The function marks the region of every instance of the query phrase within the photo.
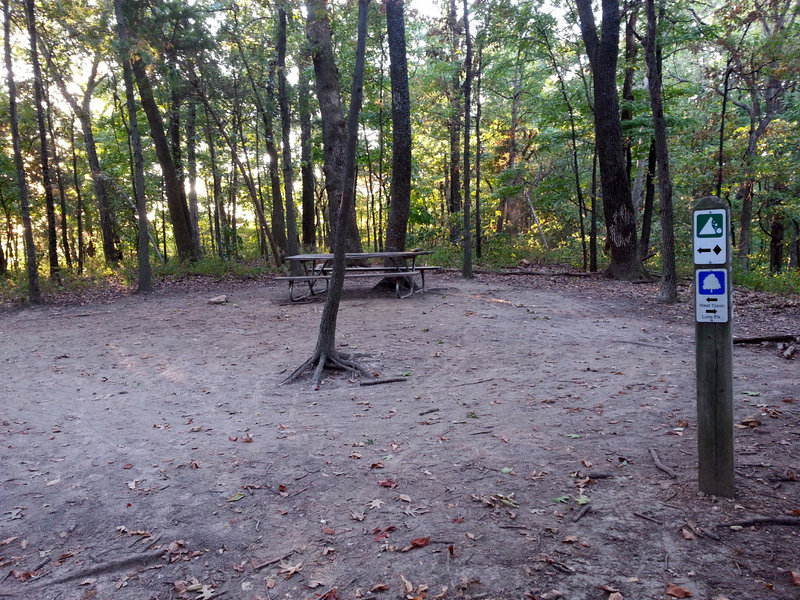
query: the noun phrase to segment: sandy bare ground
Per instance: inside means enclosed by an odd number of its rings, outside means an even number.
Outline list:
[[[382,378],[403,378],[403,382],[364,387],[345,374],[332,375],[315,391],[306,381],[282,386],[281,380],[312,353],[322,304],[287,304],[285,287],[273,281],[179,285],[146,297],[122,296],[109,301],[6,311],[0,315],[0,595],[45,600],[215,598],[243,599],[462,598],[666,599],[671,598],[787,599],[800,597],[800,529],[788,523],[730,528],[729,523],[757,517],[800,518],[800,361],[782,359],[773,345],[735,346],[735,420],[752,425],[736,429],[737,498],[704,497],[697,490],[692,307],[658,307],[653,286],[617,284],[594,278],[480,276],[472,282],[441,273],[430,277],[428,293],[403,300],[361,288],[347,293],[339,318],[339,342]],[[749,294],[738,297],[735,334],[797,333],[800,329],[799,300]],[[656,469],[650,448],[678,477]],[[229,303],[210,306],[208,298],[228,293]]]

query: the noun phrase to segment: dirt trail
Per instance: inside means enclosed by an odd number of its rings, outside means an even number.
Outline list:
[[[347,291],[339,318],[339,342],[381,377],[403,377],[404,382],[364,387],[341,373],[327,378],[317,392],[305,381],[283,386],[281,380],[312,353],[322,304],[286,304],[286,287],[273,283],[194,285],[142,297],[121,297],[105,303],[43,307],[0,313],[0,462],[0,595],[35,599],[304,598],[529,598],[606,599],[615,588],[626,598],[665,599],[670,583],[699,597],[798,599],[790,572],[800,573],[800,527],[773,525],[733,529],[716,525],[755,516],[800,517],[800,367],[768,346],[734,348],[734,419],[757,418],[761,425],[736,430],[737,498],[729,501],[697,493],[692,306],[656,306],[654,286],[630,286],[594,279],[483,276],[470,283],[443,273],[430,278],[429,293],[402,300],[363,288]],[[800,302],[749,294],[737,310],[737,334],[800,331]],[[655,467],[649,449],[678,474],[675,480]],[[231,296],[227,305],[209,305],[206,300],[223,292]]]

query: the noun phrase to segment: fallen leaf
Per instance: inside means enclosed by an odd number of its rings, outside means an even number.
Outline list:
[[[404,589],[406,594],[411,594],[413,591],[413,584],[409,581],[402,575],[400,575]]]
[[[403,494],[401,494],[398,496],[399,500],[409,503],[412,501],[411,497],[407,495]]]
[[[322,532],[327,535],[333,535],[335,534],[335,530],[327,526],[323,526],[322,528]]]
[[[292,565],[284,561],[280,561],[279,565],[279,569],[280,569],[278,573],[284,575],[285,579],[288,579],[294,575],[302,570],[302,562],[297,563],[296,565]]]
[[[616,591],[618,592],[613,592],[609,595],[608,600],[624,600],[623,596],[620,592]]]
[[[681,533],[683,537],[687,540],[694,540],[696,537],[694,533],[685,527],[681,529]]]
[[[389,479],[384,480],[380,481],[377,483],[382,487],[393,488],[397,486],[397,482],[395,482]]]
[[[437,594],[438,595],[433,596],[433,600],[442,600],[445,596],[446,595],[448,590],[448,586],[443,586],[442,589],[441,593]]]
[[[554,497],[554,502],[559,503],[566,503],[569,501],[570,497],[571,496],[565,495],[555,498]]]
[[[693,596],[692,592],[686,588],[676,585],[672,583],[667,583],[666,594],[676,598],[687,598]]]
[[[761,425],[761,421],[755,417],[750,416],[745,418],[741,421],[741,425],[748,427],[753,428],[757,427]]]
[[[387,584],[383,583],[378,583],[373,586],[370,590],[371,593],[382,591],[387,591],[389,590],[389,586]]]
[[[389,537],[389,535],[392,531],[396,530],[396,526],[390,526],[384,529],[377,528],[372,532],[374,536],[374,541],[380,541],[381,539],[385,539]]]
[[[26,581],[34,577],[36,573],[32,571],[28,571],[12,570],[11,572],[11,576],[20,581]]]
[[[373,499],[368,505],[368,507],[373,509],[380,508],[384,503],[385,502],[379,499]]]
[[[3,540],[0,540],[0,546],[3,546],[9,544],[13,542],[19,538],[19,536],[13,536],[15,537],[10,537]]]
[[[618,589],[614,587],[607,585],[600,585],[599,588],[600,589],[610,594],[613,593],[618,593]]]
[[[226,502],[236,502],[244,498],[246,494],[239,492],[238,492],[226,500],[228,501]]]
[[[793,570],[789,572],[792,580],[792,585],[795,586],[800,586],[800,571],[795,571]]]
[[[363,521],[365,518],[365,514],[363,513],[358,512],[354,511],[351,511],[350,515],[353,520],[359,521]]]
[[[322,582],[317,580],[312,580],[307,584],[309,588],[314,589],[321,586],[326,585]]]
[[[370,469],[380,469],[385,468],[385,467],[382,461],[377,461],[379,462],[373,463],[371,464]]]
[[[570,535],[565,537],[562,541],[562,543],[577,543],[578,541],[578,537],[574,535]]]

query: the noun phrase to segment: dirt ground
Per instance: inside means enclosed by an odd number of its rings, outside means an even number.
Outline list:
[[[698,493],[693,312],[688,285],[680,290],[684,303],[666,308],[654,303],[656,285],[621,284],[593,277],[479,275],[473,282],[442,272],[428,277],[428,292],[403,300],[357,286],[346,292],[339,317],[339,346],[358,355],[374,374],[403,381],[366,387],[345,372],[327,377],[317,391],[305,380],[283,386],[281,382],[314,348],[322,303],[289,304],[285,286],[273,281],[211,282],[201,279],[172,284],[145,298],[122,293],[82,302],[59,300],[44,307],[5,309],[0,316],[0,596],[40,600],[105,599],[460,599],[794,599],[800,594],[800,488],[800,359],[785,360],[773,344],[734,347],[734,415],[736,427],[736,499],[709,497]],[[800,298],[736,292],[735,335],[800,333]],[[729,525],[757,517],[784,519],[784,524]],[[677,477],[657,469],[651,450]],[[230,300],[220,306],[207,300],[222,293]]]

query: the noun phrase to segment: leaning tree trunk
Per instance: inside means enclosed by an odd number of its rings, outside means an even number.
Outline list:
[[[286,381],[293,380],[311,366],[315,366],[312,382],[316,387],[319,383],[325,367],[356,370],[366,376],[371,375],[362,366],[337,351],[335,347],[335,337],[338,313],[344,284],[346,241],[346,223],[350,209],[354,205],[355,166],[358,137],[358,117],[362,103],[366,40],[368,0],[359,0],[358,33],[355,62],[350,101],[347,129],[347,145],[345,161],[344,186],[339,201],[337,226],[333,236],[334,256],[332,276],[320,324],[319,334],[315,351],[311,358],[300,366]]]
[[[410,112],[410,101],[406,49],[403,0],[388,0],[386,6],[386,16],[390,62],[390,77],[392,96],[392,176],[388,220],[386,230],[385,247],[387,251],[405,251],[408,221],[410,209],[412,140]]]
[[[8,0],[3,0],[4,26],[4,53],[9,99],[9,116],[20,207],[23,224],[27,273],[28,279],[28,293],[29,301],[33,304],[41,304],[41,295],[38,274],[38,270],[28,196],[28,191],[20,140],[16,93],[16,86],[13,74],[11,51],[10,13]]]
[[[666,123],[663,107],[662,92],[661,52],[659,44],[654,0],[646,0],[647,24],[647,33],[645,44],[650,100],[654,126],[655,151],[658,170],[662,240],[662,277],[657,299],[658,303],[675,303],[678,299],[675,260],[674,221],[672,195],[672,185],[667,138]],[[663,6],[660,16],[663,20]]]
[[[179,259],[180,261],[199,259],[194,242],[185,192],[164,131],[162,118],[154,97],[152,87],[147,73],[145,64],[138,55],[132,58],[132,68],[139,91],[141,104],[149,123],[151,135],[164,179],[165,192],[171,220],[173,227],[173,234]]]
[[[606,271],[608,277],[621,280],[642,280],[646,275],[639,255],[636,231],[636,216],[633,207],[623,148],[618,95],[616,84],[616,70],[619,42],[620,20],[618,0],[602,0],[602,37],[598,37],[591,0],[577,0],[581,31],[594,77],[594,111],[595,133],[600,170],[604,212],[607,230],[607,239],[611,252],[611,261]]]

